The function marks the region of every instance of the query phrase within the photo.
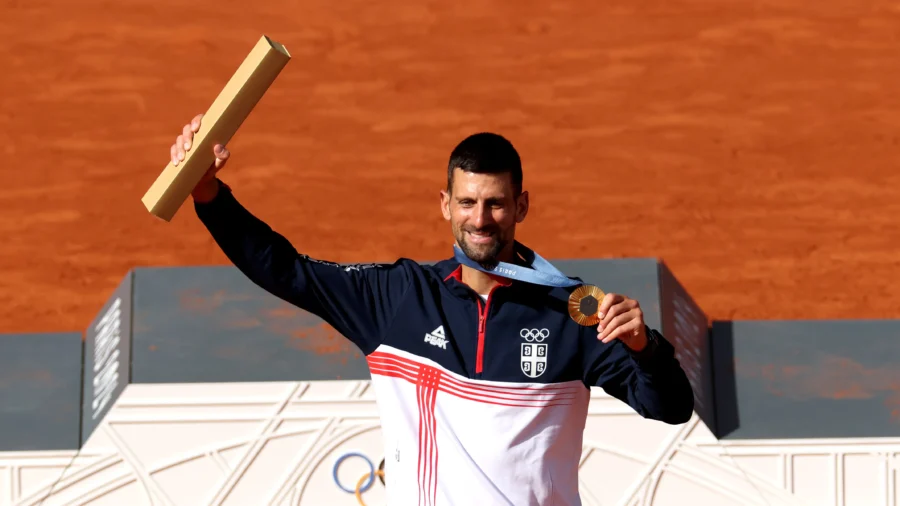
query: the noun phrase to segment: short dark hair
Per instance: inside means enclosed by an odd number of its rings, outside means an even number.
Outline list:
[[[454,169],[458,168],[466,172],[484,174],[495,174],[510,173],[516,197],[522,192],[523,172],[519,155],[510,141],[498,134],[487,132],[482,132],[471,135],[463,140],[455,147],[450,156],[447,175],[447,188],[448,192],[452,191]]]

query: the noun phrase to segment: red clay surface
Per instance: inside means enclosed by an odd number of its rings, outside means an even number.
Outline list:
[[[549,258],[651,256],[662,258],[711,318],[864,318],[900,316],[900,201],[896,200],[900,183],[900,72],[896,58],[900,2],[833,0],[813,3],[798,0],[534,1],[273,1],[248,3],[82,0],[71,6],[48,2],[9,0],[1,3],[0,151],[5,163],[0,194],[0,332],[83,330],[130,267],[228,263],[186,205],[170,224],[150,217],[139,199],[168,161],[168,149],[184,123],[208,106],[262,33],[284,43],[294,58],[229,145],[234,157],[224,176],[242,202],[308,254],[337,261],[390,261],[399,256],[428,259],[451,255],[449,229],[440,216],[437,199],[450,149],[465,135],[488,129],[507,135],[522,153],[534,207],[519,237]]]

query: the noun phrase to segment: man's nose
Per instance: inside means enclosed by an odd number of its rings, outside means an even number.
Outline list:
[[[493,220],[490,208],[482,203],[476,206],[474,221],[475,226],[480,229],[484,227],[487,224],[491,224]]]

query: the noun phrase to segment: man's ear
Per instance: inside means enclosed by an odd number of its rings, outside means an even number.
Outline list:
[[[440,194],[441,196],[441,209],[443,216],[445,220],[450,221],[451,217],[450,206],[451,195],[449,194],[447,190],[441,190]]]
[[[517,199],[516,206],[516,222],[519,223],[523,222],[528,212],[530,204],[529,201],[529,195],[527,191],[523,191]]]

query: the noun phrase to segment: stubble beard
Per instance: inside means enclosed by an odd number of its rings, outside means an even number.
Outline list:
[[[493,269],[499,264],[498,257],[504,246],[504,242],[500,238],[498,232],[493,232],[492,235],[493,242],[489,245],[472,246],[466,240],[466,230],[459,230],[457,233],[457,243],[463,252],[469,258],[487,269]]]

